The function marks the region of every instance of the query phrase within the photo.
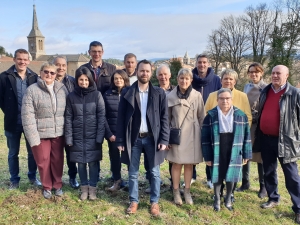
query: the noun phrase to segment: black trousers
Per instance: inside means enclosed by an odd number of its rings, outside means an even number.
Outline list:
[[[75,179],[77,174],[77,167],[75,162],[71,162],[70,159],[70,146],[65,145],[67,146],[65,146],[66,157],[68,169],[68,174],[70,179]]]
[[[111,166],[111,169],[110,167],[113,177],[114,181],[119,181],[117,180],[121,179],[121,157],[120,152],[115,142],[110,142],[112,141],[107,140],[109,149],[109,154]]]
[[[280,198],[278,191],[277,166],[277,159],[278,159],[282,168],[284,175],[285,179],[286,187],[290,195],[293,204],[292,208],[295,213],[300,213],[300,176],[299,178],[297,163],[293,162],[284,164],[282,157],[278,157],[278,137],[263,135],[261,146],[261,154],[263,162],[264,175],[265,185],[268,195],[270,201],[279,202]]]
[[[246,163],[248,164],[243,165],[242,170],[242,176],[243,180],[245,180],[249,181],[250,171],[250,166],[251,162],[250,160]],[[259,183],[263,185],[264,183],[264,176],[263,165],[261,163],[257,163],[257,167],[259,178]]]

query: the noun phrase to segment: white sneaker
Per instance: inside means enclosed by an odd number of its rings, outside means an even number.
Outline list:
[[[211,181],[209,181],[211,180],[207,181],[207,186],[208,188],[213,189],[213,185]]]
[[[196,182],[196,180],[192,178],[191,181],[191,185]],[[183,183],[182,185],[183,189],[185,187],[185,183]]]

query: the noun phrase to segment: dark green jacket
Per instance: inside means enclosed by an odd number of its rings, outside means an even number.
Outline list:
[[[243,161],[243,159],[252,159],[252,145],[251,140],[250,129],[248,121],[246,114],[239,109],[234,106],[233,123],[233,128],[234,138],[233,143],[230,163],[227,171],[226,178],[226,182],[238,182],[241,178],[242,173],[241,172]],[[202,150],[203,156],[205,161],[212,161],[213,166],[212,175],[212,183],[215,183],[219,181],[219,167],[220,145],[219,125],[218,112],[217,107],[216,107],[209,111],[204,120],[202,128]]]

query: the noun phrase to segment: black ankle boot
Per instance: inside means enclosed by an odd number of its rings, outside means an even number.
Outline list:
[[[264,184],[260,184],[260,189],[258,195],[259,198],[263,198],[267,197],[267,192]]]
[[[220,200],[216,200],[215,198],[213,206],[215,212],[216,210],[217,212],[220,211]]]
[[[224,200],[225,207],[230,211],[234,210],[233,209],[231,198],[231,194],[230,196],[226,196]]]
[[[243,179],[242,180],[242,184],[240,188],[236,189],[236,191],[241,192],[242,192],[249,189],[250,188],[250,184],[249,180]]]

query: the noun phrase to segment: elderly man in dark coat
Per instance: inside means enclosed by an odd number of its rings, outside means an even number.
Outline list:
[[[141,153],[144,151],[147,156],[151,178],[151,192],[150,197],[151,209],[151,213],[154,217],[159,215],[159,209],[158,202],[160,195],[160,170],[159,165],[164,161],[165,155],[165,151],[169,138],[169,131],[166,95],[162,89],[152,86],[150,80],[152,72],[151,63],[146,60],[141,60],[137,66],[137,76],[138,80],[131,86],[123,90],[121,94],[117,124],[116,142],[118,147],[122,152],[122,162],[129,165],[129,192],[131,204],[127,210],[128,214],[136,213],[139,201],[138,194],[138,176]]]

